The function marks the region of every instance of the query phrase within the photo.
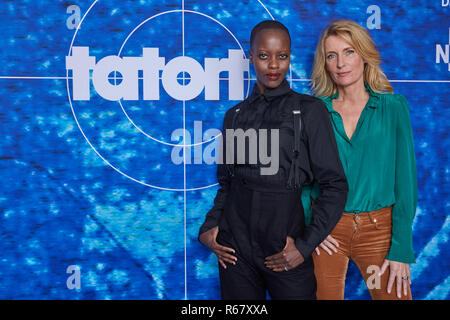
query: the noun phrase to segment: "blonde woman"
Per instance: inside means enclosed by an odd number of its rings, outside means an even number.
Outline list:
[[[315,250],[313,255],[317,285],[317,299],[344,299],[345,279],[349,259],[357,265],[369,289],[372,299],[411,299],[409,264],[415,261],[412,243],[412,224],[417,204],[417,182],[415,157],[408,103],[402,95],[392,94],[393,89],[380,67],[380,56],[368,32],[353,21],[340,20],[330,23],[323,32],[316,49],[312,77],[312,91],[324,101],[329,112],[335,135],[340,157],[349,185],[349,191],[343,216],[331,233]],[[312,198],[316,197],[320,190],[312,188]],[[308,189],[303,194],[304,205],[308,200]]]

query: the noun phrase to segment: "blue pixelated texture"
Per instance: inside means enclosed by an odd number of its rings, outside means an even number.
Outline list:
[[[344,0],[332,1],[192,1],[118,1],[85,1],[2,1],[0,7],[0,15],[4,22],[0,27],[2,49],[0,53],[0,170],[2,179],[0,193],[0,299],[220,299],[217,259],[197,242],[197,231],[212,203],[217,189],[214,164],[174,164],[171,160],[173,145],[181,142],[170,138],[174,129],[185,127],[194,136],[194,121],[202,121],[202,131],[220,127],[225,111],[237,102],[228,100],[227,80],[220,81],[220,101],[205,101],[204,93],[185,103],[173,99],[161,88],[159,101],[123,101],[122,105],[102,98],[91,88],[91,101],[68,101],[68,91],[72,92],[71,80],[66,81],[65,58],[68,54],[75,30],[66,26],[68,5],[77,5],[85,18],[73,42],[74,46],[89,46],[91,54],[99,60],[104,56],[116,55],[129,34],[144,20],[154,17],[133,33],[124,46],[121,56],[142,56],[142,47],[156,47],[167,62],[183,54],[202,63],[204,58],[224,58],[229,49],[243,49],[248,56],[250,29],[260,20],[273,18],[282,21],[291,30],[293,55],[290,82],[296,91],[308,93],[314,51],[320,32],[327,23],[337,18],[350,18],[365,26],[372,13],[366,10],[373,2]],[[449,299],[449,204],[449,89],[450,72],[446,63],[436,63],[436,45],[448,46],[450,7],[441,7],[441,1],[408,1],[396,2],[381,0],[375,4],[380,8],[380,29],[369,30],[383,57],[383,68],[397,93],[405,95],[410,105],[418,170],[419,200],[412,232],[417,262],[411,265],[413,299]],[[356,266],[351,264],[347,275],[346,299],[371,299]],[[68,289],[66,269],[72,265],[80,267],[80,288]],[[255,83],[253,70],[244,85],[244,93]],[[199,154],[191,147],[192,163]],[[439,80],[435,82],[412,82],[406,80]],[[209,143],[200,144],[200,154]]]

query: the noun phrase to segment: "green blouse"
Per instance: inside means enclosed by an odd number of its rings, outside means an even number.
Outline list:
[[[392,218],[392,238],[390,250],[385,259],[408,263],[415,262],[414,252],[412,244],[412,224],[416,209],[417,201],[417,175],[413,139],[408,103],[402,95],[396,94],[379,94],[372,91],[366,83],[366,88],[370,95],[369,99],[361,114],[352,138],[347,137],[341,116],[332,108],[332,100],[338,98],[338,93],[331,97],[321,97],[329,111],[330,116],[335,135],[341,161],[348,181],[349,191],[345,208],[345,212],[358,213],[376,210],[393,205]],[[320,192],[318,184],[310,186],[305,186],[302,193],[302,199],[307,222],[309,222],[311,213],[311,199],[317,198]]]

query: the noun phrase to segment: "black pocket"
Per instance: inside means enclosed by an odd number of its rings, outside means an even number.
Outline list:
[[[297,219],[296,212],[293,212],[296,201],[295,196],[299,193],[281,193],[277,194],[271,193],[261,193],[261,200],[260,209],[255,218],[258,218],[257,225],[258,239],[262,250],[266,256],[272,255],[282,251],[286,244],[286,239],[292,226],[291,223],[296,223]]]

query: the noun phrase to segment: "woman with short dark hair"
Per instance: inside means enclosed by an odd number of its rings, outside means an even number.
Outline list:
[[[208,213],[199,233],[199,240],[216,254],[218,258],[222,299],[265,299],[267,290],[273,299],[316,299],[316,286],[311,255],[314,250],[329,233],[340,218],[346,200],[347,184],[340,161],[328,113],[321,99],[293,92],[285,78],[290,66],[291,40],[287,28],[277,21],[263,21],[252,30],[251,37],[250,60],[254,65],[257,81],[250,96],[227,112],[224,119],[222,134],[222,142],[234,141],[236,132],[258,132],[258,148],[264,148],[266,142],[271,155],[278,154],[278,166],[273,174],[261,174],[268,165],[259,158],[257,163],[249,163],[248,151],[253,150],[252,141],[246,144],[244,156],[233,149],[232,163],[218,165],[218,179],[220,186],[214,201],[214,206]],[[309,184],[314,180],[318,181],[323,191],[322,195],[316,200],[312,213],[311,223],[306,228],[301,198],[302,185]],[[224,142],[224,159],[228,159],[229,150]],[[261,139],[262,131],[270,133],[270,138]]]

